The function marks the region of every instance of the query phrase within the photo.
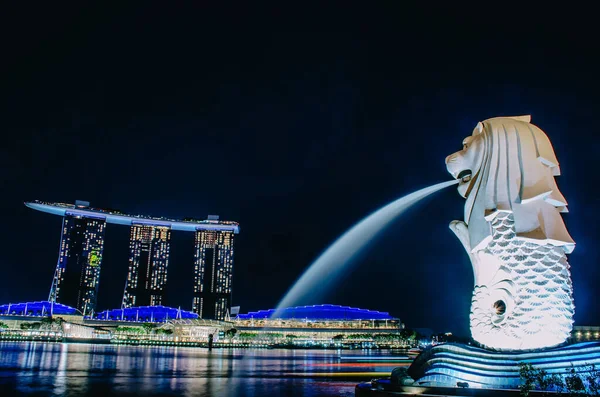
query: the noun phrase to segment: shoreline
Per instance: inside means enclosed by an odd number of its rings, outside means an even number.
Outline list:
[[[371,347],[334,346],[328,345],[305,346],[301,345],[273,344],[231,343],[224,343],[214,342],[210,348],[208,342],[182,341],[169,341],[134,339],[112,339],[90,338],[73,338],[58,336],[26,335],[4,335],[0,334],[0,342],[32,342],[55,343],[88,344],[126,346],[146,346],[187,347],[221,349],[229,349],[233,348],[244,349],[279,349],[302,350],[362,350],[385,351],[396,351],[406,354],[408,349],[390,346]]]

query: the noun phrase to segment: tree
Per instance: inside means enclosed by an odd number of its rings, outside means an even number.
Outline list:
[[[119,326],[116,329],[117,332],[120,332],[128,334],[139,334],[146,333],[145,329],[139,327]]]
[[[588,388],[588,394],[594,396],[600,395],[600,370],[595,368],[595,364],[591,364],[586,368],[584,378],[587,384]]]
[[[585,386],[583,381],[573,365],[568,369],[568,374],[565,378],[565,385],[568,392],[571,396],[575,395],[584,394],[586,390],[585,391]]]
[[[152,323],[143,323],[142,326],[143,329],[146,334],[151,334],[152,332],[156,327],[156,325]]]
[[[257,337],[258,335],[258,333],[252,332],[241,332],[238,334],[238,338],[244,340],[253,339]]]
[[[564,389],[564,383],[562,379],[558,374],[554,374],[550,375],[545,370],[541,369],[535,373],[536,380],[540,390],[547,392],[553,390],[560,392]],[[548,392],[543,394],[548,395]]]
[[[20,324],[20,328],[23,330],[30,330],[39,329],[41,325],[41,323],[39,322],[24,322]]]
[[[535,368],[531,363],[519,363],[519,370],[521,382],[520,387],[521,396],[528,396],[532,390],[540,390],[546,392],[544,395],[549,395],[549,392],[553,390],[560,393],[564,389],[565,385],[561,376],[557,374],[549,374],[544,370]]]
[[[562,395],[564,389],[570,397],[581,396],[596,396],[600,395],[600,371],[593,364],[582,367],[574,367],[573,365],[566,369],[565,375],[553,374],[548,374],[545,370],[536,368],[532,365],[528,363],[519,363],[519,370],[521,381],[520,388],[522,396],[528,396],[532,390],[541,390],[545,396],[553,395]]]
[[[416,331],[409,329],[406,328],[402,330],[401,329],[400,334],[401,338],[407,340],[414,340],[418,337],[418,333]]]
[[[534,390],[536,385],[536,371],[532,364],[528,363],[519,363],[520,385],[520,392],[521,396],[526,397],[529,395],[530,391]]]
[[[379,343],[385,342],[387,343],[391,343],[398,340],[402,339],[400,335],[396,334],[383,333],[381,334],[376,334],[373,336],[373,340]]]
[[[229,329],[224,332],[224,336],[231,339],[231,338],[235,337],[236,333],[237,333],[237,329],[233,328],[232,328],[230,329]]]
[[[371,339],[371,335],[369,334],[351,334],[346,338],[351,339]]]

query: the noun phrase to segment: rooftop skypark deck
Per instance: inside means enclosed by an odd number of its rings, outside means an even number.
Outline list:
[[[109,223],[130,226],[135,224],[168,227],[173,230],[194,232],[200,230],[210,230],[231,231],[235,233],[239,233],[239,225],[237,222],[214,219],[202,220],[184,219],[180,220],[163,217],[154,217],[142,215],[126,214],[120,211],[111,209],[99,209],[83,205],[63,203],[53,203],[36,200],[29,202],[25,202],[26,206],[35,210],[61,216],[70,215],[77,215],[90,218],[102,219]]]

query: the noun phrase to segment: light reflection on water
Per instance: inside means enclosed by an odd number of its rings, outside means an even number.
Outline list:
[[[290,350],[282,349],[264,350],[208,349],[172,347],[142,347],[103,345],[0,342],[0,385],[1,395],[28,393],[45,396],[64,396],[157,395],[202,396],[267,396],[276,395],[319,396],[354,396],[354,387],[358,382],[370,380],[371,376],[363,373],[378,372],[380,377],[387,376],[398,363],[378,364],[340,362],[339,355],[386,355],[390,353],[372,352],[358,350],[346,351],[324,350]]]

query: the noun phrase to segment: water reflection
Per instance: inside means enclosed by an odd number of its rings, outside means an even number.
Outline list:
[[[216,395],[233,396],[297,395],[302,396],[353,396],[355,383],[370,379],[370,374],[378,372],[385,377],[398,363],[350,363],[340,361],[343,351],[305,350],[253,350],[217,349],[212,351],[196,348],[166,347],[143,347],[100,345],[0,342],[0,389],[20,393],[32,393],[52,396],[75,395],[98,396],[138,394],[153,395],[212,396]],[[369,355],[367,351],[354,350],[351,355]]]

